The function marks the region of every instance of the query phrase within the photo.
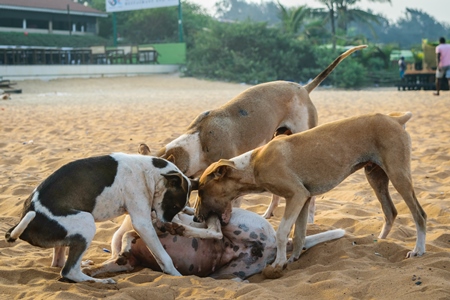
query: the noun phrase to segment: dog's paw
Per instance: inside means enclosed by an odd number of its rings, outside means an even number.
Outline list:
[[[273,213],[269,213],[267,212],[265,213],[261,216],[265,219],[269,219],[275,215]]]
[[[107,284],[116,284],[117,282],[111,278],[105,278],[107,279],[102,279],[102,281],[100,282]]]
[[[409,251],[406,256],[405,258],[419,257],[423,255],[425,252],[426,251],[421,251],[411,250],[413,251]]]
[[[265,267],[262,273],[265,278],[270,279],[275,279],[279,278],[283,276],[283,267],[279,266],[274,267],[270,265],[269,265]]]
[[[152,218],[152,223],[154,227],[158,232],[159,230],[158,234],[162,233],[166,233],[167,229],[166,228],[166,223],[168,222],[164,222],[162,221],[158,218],[157,217],[155,212],[152,212],[151,216]]]
[[[131,255],[131,253],[129,252],[124,252],[120,254],[119,255],[119,256],[115,262],[118,265],[126,265],[128,262],[128,260]]]
[[[70,283],[75,283],[78,282],[71,279],[64,277],[62,277],[58,279],[59,282]]]
[[[95,264],[94,263],[92,260],[85,260],[81,262],[81,267],[87,267]]]
[[[238,277],[235,277],[230,280],[241,283],[250,283],[248,280],[242,279]]]
[[[166,231],[170,233],[172,235],[176,235],[183,236],[184,230],[185,232],[185,228],[183,225],[176,223],[172,222],[168,222],[163,224]]]
[[[298,260],[300,258],[298,257],[293,256],[295,255],[291,255],[288,260],[288,262],[287,260],[288,264],[292,263]]]

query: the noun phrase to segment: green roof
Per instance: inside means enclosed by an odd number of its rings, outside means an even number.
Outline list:
[[[406,62],[414,62],[414,58],[413,54],[411,50],[393,50],[391,53],[390,57],[390,61],[398,61],[402,56],[404,57]]]

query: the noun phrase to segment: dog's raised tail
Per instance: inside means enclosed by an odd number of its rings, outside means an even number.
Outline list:
[[[36,214],[37,213],[33,211],[29,211],[16,226],[12,228],[7,232],[6,231],[5,237],[6,241],[11,243],[16,241],[16,240],[23,232],[27,227],[30,222],[35,218]]]
[[[304,87],[307,91],[309,93],[317,87],[334,69],[339,63],[351,54],[356,51],[363,49],[367,47],[367,45],[359,45],[361,46],[356,46],[350,49],[343,53],[338,57],[323,71],[317,76],[311,82],[304,86]]]
[[[308,249],[318,244],[343,237],[345,234],[345,230],[341,229],[334,229],[336,230],[331,230],[316,234],[311,235],[306,237],[305,240],[305,244],[304,249]]]

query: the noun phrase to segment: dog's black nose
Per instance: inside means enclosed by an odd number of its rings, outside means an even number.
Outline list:
[[[194,216],[193,221],[199,223],[200,223],[200,220],[196,217],[198,216]]]

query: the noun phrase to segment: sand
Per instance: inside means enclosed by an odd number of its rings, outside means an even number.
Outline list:
[[[381,208],[362,171],[358,171],[333,190],[317,198],[316,223],[308,226],[308,232],[312,233],[341,227],[347,232],[344,238],[316,246],[304,253],[298,261],[289,265],[281,279],[267,280],[260,274],[250,277],[248,283],[191,276],[175,277],[147,269],[113,275],[119,283],[111,285],[88,283],[71,284],[58,281],[60,269],[50,267],[52,250],[34,247],[23,241],[8,245],[3,239],[4,232],[18,222],[23,202],[37,185],[60,166],[75,159],[115,152],[136,153],[139,144],[144,141],[154,151],[181,134],[198,113],[221,105],[250,86],[241,84],[205,81],[171,74],[140,77],[20,81],[17,87],[23,89],[23,94],[13,94],[10,100],[0,100],[0,299],[93,299],[98,298],[121,299],[220,299],[228,298],[255,299],[450,299],[450,94],[445,92],[437,98],[429,91],[398,91],[394,88],[347,91],[320,88],[312,92],[311,97],[318,109],[319,124],[363,113],[401,111],[412,111],[413,117],[406,125],[412,139],[412,174],[417,196],[428,216],[427,253],[421,258],[404,259],[405,255],[415,245],[415,226],[409,210],[397,192],[391,187],[392,196],[399,213],[393,229],[386,240],[377,239],[383,223]],[[97,234],[85,257],[99,264],[110,256],[101,249],[108,248],[113,234],[123,218],[97,223]],[[246,196],[242,206],[261,215],[268,206],[270,199],[268,194]],[[277,228],[284,210],[284,201],[270,221]]]

